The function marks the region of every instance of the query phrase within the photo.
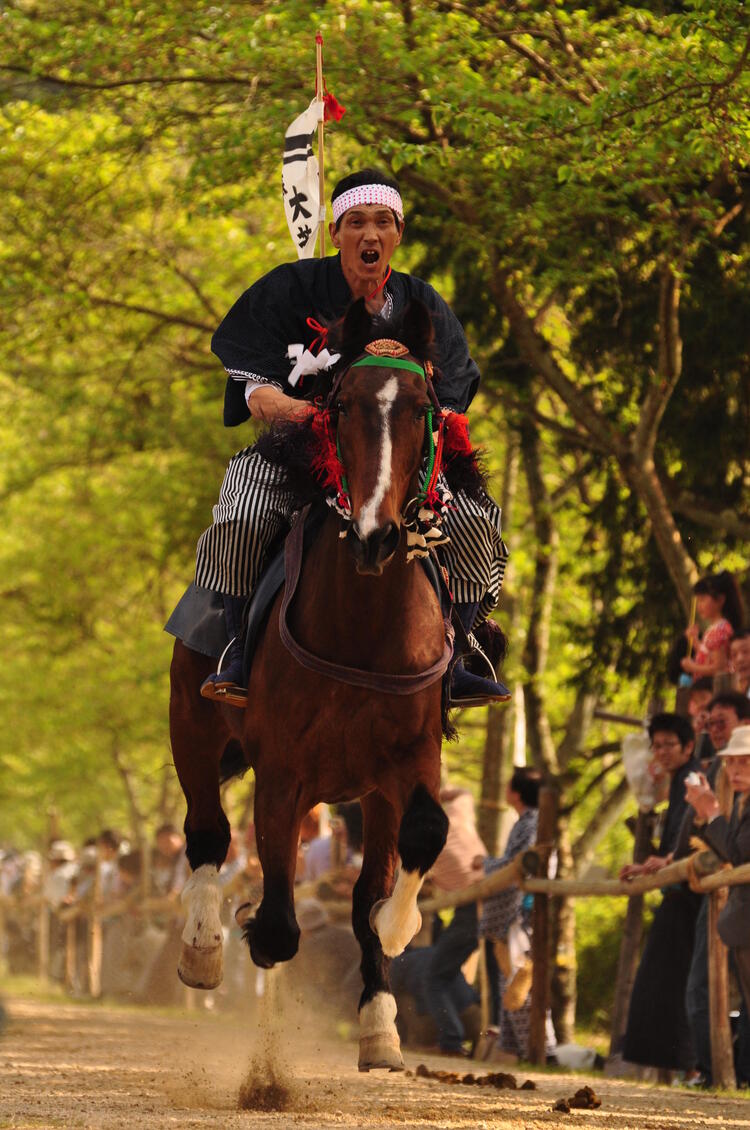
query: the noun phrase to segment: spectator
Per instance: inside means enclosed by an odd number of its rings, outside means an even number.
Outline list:
[[[117,877],[117,868],[116,864],[123,844],[122,837],[111,829],[103,829],[96,839],[96,845],[100,861],[101,887],[101,895],[104,900],[112,896],[115,888]]]
[[[708,730],[709,705],[713,697],[713,680],[709,677],[700,677],[693,682],[688,692],[687,713],[693,727],[696,741],[694,755],[697,760],[708,763],[714,755],[714,748]]]
[[[173,824],[165,823],[158,828],[155,834],[156,851],[152,863],[152,880],[155,893],[167,897],[176,896],[180,893],[189,874],[189,867],[185,851],[185,841],[183,836]]]
[[[304,880],[314,881],[342,867],[349,877],[345,881],[355,882],[361,868],[363,843],[363,823],[362,812],[359,801],[337,804],[335,817],[330,821],[330,833],[326,836],[318,836],[308,844],[304,857]],[[341,893],[349,893],[345,886]]]
[[[298,955],[285,969],[285,980],[291,988],[297,1001],[313,1010],[319,1024],[322,1015],[332,1023],[342,1020],[354,1022],[356,1018],[356,1003],[361,990],[359,969],[361,958],[360,949],[350,926],[331,923],[328,913],[321,902],[312,898],[303,898],[296,904],[296,916],[301,932]]]
[[[734,686],[737,692],[750,698],[750,629],[744,629],[734,635],[730,643],[730,668],[734,676]]]
[[[434,955],[434,945],[420,945],[418,936],[407,948],[405,952],[393,959],[389,969],[391,986],[398,1005],[397,1025],[402,1042],[412,1046],[419,1045],[432,1048],[439,1040],[439,1034],[430,1005],[428,981],[428,971]],[[465,1038],[475,1046],[479,1038],[481,1023],[481,1012],[477,1003],[477,993],[467,982],[462,969],[458,969],[453,979],[446,982],[445,991],[450,999],[452,1009],[459,1017]]]
[[[241,832],[233,830],[231,834],[226,857],[219,871],[218,878],[219,885],[226,891],[235,886],[239,876],[244,875],[247,864],[247,854],[244,844],[244,838]]]
[[[684,884],[667,887],[655,914],[634,982],[623,1044],[623,1056],[626,1061],[667,1070],[692,1071],[695,1059],[685,1008],[685,989],[692,958],[695,925],[701,899]],[[688,720],[676,714],[662,713],[654,716],[648,727],[655,762],[670,779],[669,801],[658,853],[642,864],[631,864],[622,869],[620,876],[624,880],[657,871],[671,860],[686,812],[685,779],[700,767],[694,757],[694,732]]]
[[[29,851],[19,855],[13,852],[13,884],[9,893],[16,901],[16,905],[5,921],[7,969],[10,974],[31,974],[37,971],[37,933],[39,922],[38,911],[32,897],[40,894],[42,871],[42,858],[39,852]]]
[[[425,973],[425,1002],[437,1028],[438,1046],[441,1054],[452,1055],[466,1054],[464,1047],[466,1033],[460,1014],[464,1009],[457,1008],[456,983],[464,964],[478,946],[478,928],[477,903],[457,907],[449,924],[441,930],[430,951]],[[481,867],[486,851],[476,829],[473,797],[468,790],[447,786],[441,789],[440,800],[449,820],[447,840],[430,873],[432,883],[438,890],[449,891],[461,889],[481,877]],[[470,990],[475,1004],[479,997]]]
[[[732,812],[728,818],[723,815],[718,799],[704,775],[700,775],[700,784],[688,784],[686,791],[687,799],[696,811],[697,821],[703,822],[699,833],[709,846],[723,859],[735,866],[750,862],[750,742],[750,726],[742,725],[734,730],[727,744],[720,752],[733,793]],[[731,949],[746,1011],[750,1009],[750,886],[730,887],[727,903],[718,917],[718,932],[723,942]]]
[[[47,857],[49,870],[44,885],[43,893],[46,900],[55,911],[67,901],[71,895],[72,885],[78,870],[75,850],[69,842],[62,840],[54,840],[49,847]]]
[[[709,712],[707,726],[715,751],[720,751],[727,745],[733,731],[739,724],[750,719],[750,700],[738,691],[725,691],[714,696],[709,704]]]
[[[693,954],[686,989],[686,1009],[694,1048],[699,1081],[708,1086],[711,1082],[711,1059],[708,969],[708,898],[703,896],[696,923]],[[729,691],[716,694],[709,704],[708,730],[715,748],[719,754],[727,746],[733,731],[750,717],[750,700],[737,691]],[[720,757],[715,757],[707,772],[708,783],[720,793],[721,787],[718,778],[721,762]]]
[[[696,645],[695,657],[684,657],[680,663],[683,670],[693,676],[711,676],[727,671],[729,664],[729,645],[733,634],[743,629],[744,611],[741,596],[734,576],[726,570],[700,579],[694,587],[698,617],[707,624],[702,636],[697,624],[690,625],[684,634]]]
[[[529,990],[531,986],[530,937],[529,909],[519,888],[514,885],[485,900],[480,925],[480,934],[492,941],[497,961],[498,1036],[489,1058],[498,1062],[512,1062],[527,1056],[530,1014]],[[541,778],[538,772],[524,767],[515,768],[506,790],[506,801],[519,817],[510,832],[503,856],[486,858],[483,863],[485,874],[491,874],[537,843],[538,801]],[[548,1052],[552,1052],[554,1045],[553,1033],[548,1031]]]

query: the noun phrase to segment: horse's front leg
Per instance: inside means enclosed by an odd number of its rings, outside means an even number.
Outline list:
[[[444,811],[425,785],[420,783],[413,790],[400,825],[398,837],[399,871],[395,886],[390,897],[374,905],[370,914],[370,922],[380,941],[384,953],[390,957],[399,955],[421,927],[421,916],[417,906],[417,898],[426,874],[437,858],[446,842],[449,821]]]
[[[200,697],[199,688],[205,673],[200,666],[210,666],[210,662],[188,650],[178,641],[175,647],[171,673],[170,730],[174,763],[187,803],[187,813],[185,822],[186,852],[192,871],[181,895],[186,915],[178,973],[181,980],[192,988],[213,989],[221,982],[223,975],[223,940],[220,912],[222,898],[217,874],[225,859],[230,839],[229,824],[221,805],[219,787],[219,764],[229,735],[214,704]]]
[[[390,987],[388,972],[389,960],[385,957],[379,938],[370,925],[371,909],[391,890],[397,851],[398,816],[390,802],[380,793],[372,793],[362,799],[364,826],[364,846],[362,870],[353,890],[353,928],[362,952],[361,970],[364,985],[359,1008],[360,1026],[359,1071],[367,1071],[373,1068],[402,1069],[403,1063],[395,1021],[397,1009]]]
[[[256,771],[255,824],[258,854],[263,873],[263,897],[257,912],[245,925],[244,932],[253,962],[260,967],[270,968],[278,962],[290,960],[297,953],[300,933],[294,910],[293,891],[301,819],[307,809],[301,801],[294,782],[290,783],[275,766],[270,773],[264,773],[259,767]]]

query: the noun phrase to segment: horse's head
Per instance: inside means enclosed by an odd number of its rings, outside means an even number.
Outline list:
[[[344,358],[356,357],[344,365],[335,391],[333,407],[338,419],[338,447],[345,472],[353,516],[347,535],[359,572],[378,575],[398,548],[404,511],[417,492],[418,473],[425,449],[427,423],[432,405],[424,369],[433,331],[428,311],[420,302],[410,305],[399,328],[399,342],[391,348],[378,342],[378,324],[374,326],[361,301],[352,306],[342,326],[342,351]]]

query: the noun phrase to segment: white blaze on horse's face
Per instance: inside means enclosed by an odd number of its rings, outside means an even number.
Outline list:
[[[395,375],[390,377],[378,391],[376,396],[380,410],[380,446],[378,460],[378,469],[373,493],[365,503],[356,519],[359,536],[363,540],[369,537],[378,527],[378,514],[384,498],[391,485],[392,471],[392,454],[391,417],[392,407],[399,389],[398,379]]]

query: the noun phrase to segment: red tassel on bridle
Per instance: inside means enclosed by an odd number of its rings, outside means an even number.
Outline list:
[[[339,497],[343,492],[344,467],[338,456],[335,440],[332,435],[330,423],[330,414],[326,409],[313,412],[311,423],[312,433],[315,439],[317,449],[312,459],[311,470],[323,488],[334,488]]]
[[[456,456],[475,456],[475,451],[469,437],[467,416],[452,412],[446,414],[443,419],[443,461],[447,461]]]

